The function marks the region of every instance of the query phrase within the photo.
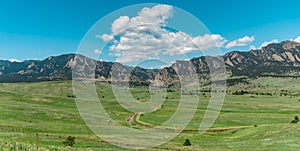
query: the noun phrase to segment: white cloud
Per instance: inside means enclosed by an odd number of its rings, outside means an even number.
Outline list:
[[[265,41],[261,44],[260,48],[264,47],[272,43],[278,43],[278,39],[274,39],[270,41]]]
[[[231,48],[239,46],[245,46],[254,41],[255,40],[254,36],[248,37],[250,36],[244,36],[244,37],[237,39],[228,43],[225,47],[226,48]]]
[[[218,34],[214,34],[208,35],[210,34],[206,34],[203,36],[198,36],[193,38],[193,40],[201,50],[206,50],[210,48],[217,47],[221,47],[228,41],[220,35]]]
[[[114,35],[116,35],[124,29],[129,26],[130,26],[129,24],[130,20],[128,16],[121,16],[113,22],[111,29]]]
[[[15,58],[12,58],[8,60],[11,62],[21,62],[21,61]]]
[[[130,18],[127,16],[121,16],[112,23],[111,29],[113,34],[116,35],[117,35],[125,29],[129,27],[135,26],[148,24],[159,25],[166,25],[166,20],[172,16],[172,6],[168,5],[157,5],[151,8],[146,7],[141,10],[138,14],[138,16]]]
[[[300,36],[297,37],[297,38],[292,41],[294,41],[300,43]]]
[[[252,45],[248,48],[251,50],[256,50],[256,47],[253,45]]]
[[[110,47],[111,55],[118,57],[116,61],[121,63],[128,62],[135,62],[144,59],[152,58],[157,59],[164,57],[163,55],[171,56],[178,55],[190,52],[202,51],[217,47],[223,47],[227,40],[219,34],[207,34],[200,36],[193,37],[185,33],[180,31],[176,32],[167,30],[165,27],[167,24],[167,19],[171,18],[173,14],[172,6],[166,5],[157,5],[151,8],[145,7],[139,12],[137,16],[131,18],[127,16],[121,16],[114,21],[111,26],[111,34],[104,34],[100,36],[95,37],[100,38],[104,41],[109,41],[114,38],[114,41]]]
[[[96,54],[100,55],[102,53],[99,49],[95,49],[94,52]]]
[[[114,40],[114,37],[112,35],[104,34],[102,36],[98,35],[96,35],[96,37],[101,39],[106,42],[113,40]]]

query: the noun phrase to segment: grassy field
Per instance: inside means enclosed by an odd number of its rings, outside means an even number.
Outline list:
[[[228,88],[222,111],[212,127],[204,134],[200,135],[197,130],[201,121],[209,99],[210,92],[200,92],[200,102],[197,111],[192,120],[183,132],[169,142],[150,150],[299,150],[300,146],[300,123],[296,124],[290,124],[296,115],[300,117],[300,109],[299,92],[300,84],[297,79],[289,78],[284,79],[278,78],[260,78],[255,80],[251,80],[248,84],[241,83]],[[0,84],[0,151],[5,150],[35,150],[36,144],[36,134],[39,134],[39,150],[127,150],[109,144],[96,136],[85,124],[81,118],[76,107],[74,98],[66,97],[72,94],[72,85],[71,81],[62,81],[60,82],[13,83],[6,83]],[[136,116],[134,122],[137,125],[132,125],[126,121],[131,113],[121,107],[115,99],[110,86],[108,83],[97,83],[97,89],[98,95],[103,105],[112,118],[122,125],[134,128],[145,129],[145,125],[152,126],[161,124],[168,120],[174,113],[179,102],[180,92],[169,92],[162,108],[154,112]],[[146,88],[133,88],[131,91],[134,97],[139,99],[142,102],[150,98]],[[65,147],[62,142],[69,136],[74,136],[76,144],[71,148]],[[249,93],[242,95],[233,95],[232,93],[243,90]],[[192,146],[182,146],[187,137],[191,142]]]

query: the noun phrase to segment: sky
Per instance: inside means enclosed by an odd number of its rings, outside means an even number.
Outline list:
[[[169,55],[169,58],[164,60],[167,64],[172,62],[172,58],[177,59],[174,54],[182,53],[187,54],[187,58],[198,57],[203,51],[218,48],[222,54],[233,50],[248,51],[251,49],[258,49],[271,42],[279,42],[285,40],[300,41],[300,15],[299,11],[300,1],[296,0],[277,1],[265,0],[240,1],[216,0],[200,0],[196,1],[170,0],[153,1],[133,0],[129,1],[119,0],[104,1],[96,0],[88,0],[84,1],[74,0],[29,0],[25,1],[19,0],[0,0],[0,60],[20,61],[32,59],[44,59],[49,56],[53,56],[70,53],[75,53],[87,43],[80,45],[85,36],[90,34],[101,43],[108,43],[104,49],[100,47],[89,50],[97,55],[102,55],[101,60],[124,62],[133,65],[140,60],[137,59],[159,59],[163,55]],[[178,8],[184,10],[192,15],[202,22],[205,29],[198,31],[193,27],[195,23],[181,16]],[[140,3],[158,3],[162,5],[155,4],[147,6],[149,11],[142,11],[143,7],[132,7],[131,11],[116,11],[122,8]],[[161,24],[161,26],[141,26],[138,29],[135,20],[139,20],[143,23],[148,23],[149,15],[152,20],[157,19],[155,23]],[[145,40],[149,34],[155,34],[151,31],[156,31],[159,41],[155,38],[147,44]],[[132,25],[132,29],[126,32],[120,33],[120,28],[126,25]],[[128,48],[136,43],[136,37],[131,35],[142,36],[146,38],[139,38],[139,44],[134,48]],[[99,25],[99,20],[106,17],[106,23]],[[201,50],[196,50],[192,43],[189,42],[192,40]],[[163,48],[157,46],[162,43],[169,43]],[[177,42],[171,44],[165,39],[171,39]],[[157,53],[151,50],[154,49],[165,49]],[[141,50],[136,50],[142,43],[144,52]],[[176,27],[180,27],[180,29],[168,29],[169,26]],[[100,33],[93,33],[92,31],[97,29]],[[113,12],[112,16],[106,16]],[[129,63],[134,60],[135,63]],[[186,41],[187,37],[190,41]]]

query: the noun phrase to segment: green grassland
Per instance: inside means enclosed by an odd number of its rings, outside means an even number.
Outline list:
[[[250,79],[247,84],[241,83],[228,87],[223,107],[217,119],[212,127],[206,133],[199,135],[198,130],[209,100],[210,92],[199,92],[200,102],[196,112],[192,120],[183,132],[169,142],[157,147],[152,148],[147,150],[263,150],[300,150],[300,123],[296,124],[291,123],[295,116],[300,116],[300,103],[299,99],[300,93],[300,83],[294,78],[266,78]],[[128,150],[111,145],[95,135],[85,124],[81,118],[77,109],[74,98],[66,97],[72,94],[72,81],[56,81],[54,82],[14,83],[0,83],[0,150],[35,150],[36,134],[39,134],[39,150]],[[128,117],[131,113],[120,106],[114,97],[111,87],[108,83],[100,82],[96,86],[99,97],[103,106],[113,119],[124,126],[141,129],[162,124],[170,118],[176,110],[179,102],[180,92],[168,92],[167,97],[162,107],[158,110],[151,113],[139,115],[135,117],[134,126],[127,122]],[[131,94],[142,102],[147,101],[150,97],[146,88],[131,88]],[[65,147],[62,142],[69,136],[74,136],[76,143],[72,148]],[[184,140],[188,137],[192,144],[191,146],[183,146]],[[249,92],[243,95],[233,95],[232,93],[243,90]]]

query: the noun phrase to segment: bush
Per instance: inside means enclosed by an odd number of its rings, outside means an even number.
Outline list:
[[[299,122],[295,120],[294,120],[293,120],[290,122],[295,124]]]
[[[191,146],[190,140],[188,139],[186,139],[183,145],[184,146]]]
[[[63,144],[68,147],[68,146],[71,147],[75,144],[75,137],[69,136],[64,142],[63,140]]]
[[[250,93],[247,91],[241,90],[243,91],[236,91],[231,94],[235,95],[242,95]]]
[[[68,98],[76,98],[76,96],[74,95],[67,95]]]
[[[297,115],[296,117],[295,115],[294,120],[291,121],[291,123],[295,123],[295,124],[299,122],[299,119]]]

